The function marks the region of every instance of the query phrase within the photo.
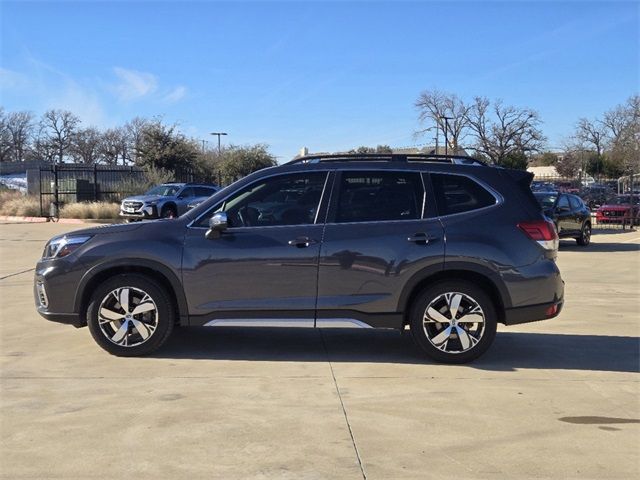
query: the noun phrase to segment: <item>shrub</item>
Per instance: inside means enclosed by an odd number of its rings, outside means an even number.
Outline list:
[[[26,196],[16,190],[0,192],[0,215],[15,216],[40,216],[40,203],[38,197],[34,196]]]
[[[93,219],[117,219],[120,209],[120,205],[117,203],[101,202],[91,202],[81,203],[76,203],[64,204],[60,210],[60,218]]]

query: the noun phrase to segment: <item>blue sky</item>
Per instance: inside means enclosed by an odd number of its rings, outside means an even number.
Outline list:
[[[202,140],[211,131],[229,131],[228,141],[238,144],[266,142],[282,162],[292,157],[304,145],[315,151],[342,150],[363,145],[387,144],[398,147],[431,142],[427,139],[414,139],[413,134],[419,127],[414,103],[421,90],[433,88],[454,92],[465,99],[480,95],[539,110],[551,148],[559,144],[580,117],[595,117],[638,91],[640,63],[640,4],[636,2],[244,2],[1,2],[1,104],[8,110],[30,110],[38,114],[51,107],[73,110],[88,125],[104,127],[120,124],[135,116],[163,116],[167,122],[177,122],[186,134]]]

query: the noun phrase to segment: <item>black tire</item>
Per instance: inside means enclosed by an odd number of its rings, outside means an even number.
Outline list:
[[[485,291],[469,282],[448,280],[430,286],[423,290],[415,299],[410,311],[410,331],[415,342],[428,356],[439,362],[454,364],[466,363],[480,357],[489,347],[495,338],[497,326],[497,315],[495,306]],[[481,313],[484,317],[484,322],[473,323],[460,321],[461,326],[452,326],[452,324],[436,323],[432,321],[425,323],[424,319],[427,308],[433,301],[435,306],[444,301],[445,294],[461,294],[462,299],[459,303],[463,308],[458,315],[460,319],[471,312],[472,301],[481,308]],[[454,333],[448,337],[444,346],[444,350],[436,347],[429,338],[427,331],[434,334],[434,341],[439,334],[446,334],[447,327]],[[462,337],[457,332],[463,328],[467,335],[466,341],[472,346],[464,348]],[[482,331],[473,331],[474,326],[483,324]],[[451,311],[444,310],[444,317],[451,317]],[[453,342],[449,349],[448,341]],[[460,347],[456,353],[456,345]],[[479,318],[477,313],[473,318]]]
[[[175,207],[171,205],[170,205],[163,207],[161,211],[161,218],[175,218],[179,215],[177,215],[177,211]]]
[[[169,337],[175,324],[175,311],[169,295],[163,287],[149,277],[138,274],[120,274],[105,281],[96,288],[90,300],[87,310],[87,323],[92,336],[98,345],[111,354],[126,357],[147,355],[161,347]],[[131,320],[124,320],[106,321],[100,322],[99,311],[105,301],[104,308],[119,315],[124,311],[113,292],[124,287],[130,288],[127,298],[131,297],[129,309],[141,305],[144,301],[137,301],[145,293],[155,305],[154,311],[130,315]],[[108,335],[126,330],[124,342],[129,344],[128,339],[132,339],[132,346],[125,346],[115,343]],[[108,302],[115,302],[115,306],[107,308]],[[140,322],[144,325],[140,331],[136,327]],[[141,330],[147,335],[145,340]],[[120,301],[125,302],[120,296]]]
[[[591,232],[591,225],[589,222],[585,222],[582,227],[580,234],[580,236],[576,238],[576,241],[579,246],[583,246],[585,247],[589,245],[590,244]]]

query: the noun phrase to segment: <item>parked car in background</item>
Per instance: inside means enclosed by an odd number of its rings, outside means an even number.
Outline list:
[[[206,200],[206,198],[198,198],[188,203],[190,204],[187,205],[187,211],[192,209],[196,207],[200,204]]]
[[[543,209],[544,214],[555,223],[559,238],[575,238],[579,246],[589,246],[591,234],[591,211],[578,196],[560,192],[534,192],[534,195]]]
[[[161,218],[174,218],[186,212],[190,203],[199,200],[203,201],[219,190],[218,186],[199,183],[166,183],[155,187],[144,194],[125,198],[121,203],[120,216],[127,220],[137,220]]]
[[[510,325],[557,317],[563,305],[564,285],[556,263],[558,239],[553,223],[545,217],[530,190],[531,172],[490,167],[469,157],[415,155],[347,154],[306,156],[280,166],[260,170],[227,187],[176,220],[92,228],[60,235],[49,241],[36,268],[34,290],[37,309],[47,319],[88,327],[99,346],[117,356],[147,355],[163,345],[175,326],[253,326],[327,328],[384,328],[408,330],[421,350],[438,361],[456,363],[471,361],[484,353],[493,341],[498,323]]]
[[[596,212],[596,220],[598,224],[617,224],[640,225],[640,195],[635,195],[626,194],[616,196],[613,200],[599,207]]]
[[[594,184],[582,189],[579,194],[580,197],[590,209],[597,209],[602,205],[606,204],[615,197],[614,191],[606,185],[602,184]]]

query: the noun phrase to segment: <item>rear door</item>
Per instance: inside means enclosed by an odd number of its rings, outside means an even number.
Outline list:
[[[321,248],[318,277],[317,326],[333,326],[352,319],[361,320],[373,326],[400,328],[403,318],[397,314],[403,289],[417,273],[426,270],[437,271],[441,269],[444,261],[444,245],[443,228],[436,218],[427,218],[426,212],[436,208],[429,202],[420,172],[380,170],[347,170],[336,174],[330,207]],[[374,317],[366,314],[379,314]]]
[[[556,213],[558,232],[561,236],[573,233],[575,229],[575,216],[571,209],[568,195],[564,194],[560,194],[556,207]]]

